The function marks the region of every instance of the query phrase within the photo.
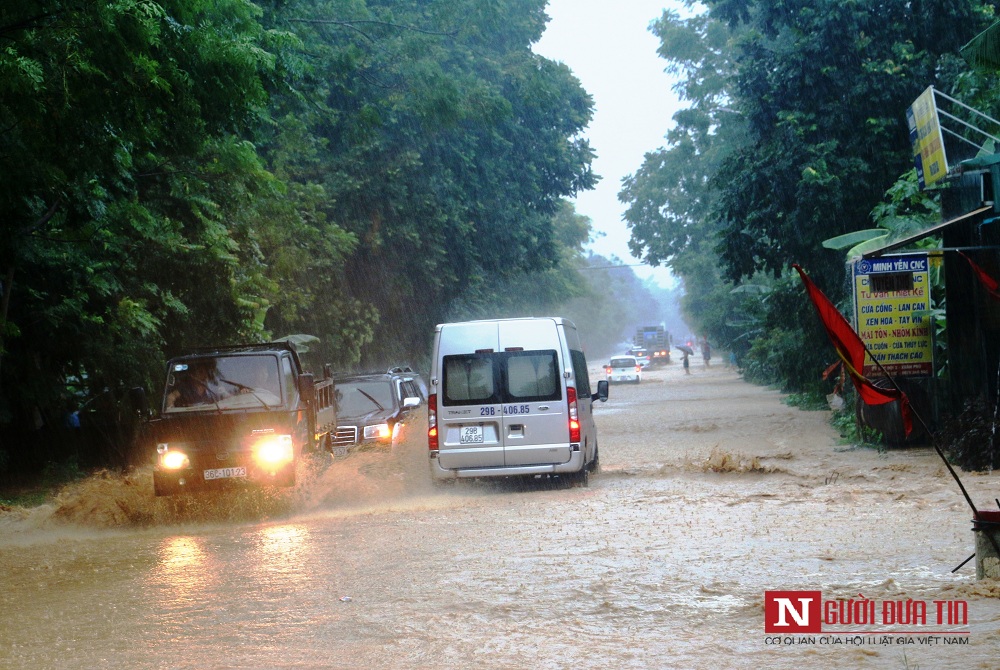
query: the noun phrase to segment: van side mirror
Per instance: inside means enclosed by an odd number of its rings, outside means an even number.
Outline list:
[[[597,382],[597,392],[592,395],[592,400],[599,400],[603,402],[607,401],[609,394],[609,384],[607,380],[601,380]]]
[[[300,396],[304,402],[311,404],[315,402],[316,396],[314,375],[310,373],[304,373],[299,375],[298,380],[298,388]]]
[[[403,399],[403,409],[409,409],[420,406],[421,401],[419,397],[408,397]]]

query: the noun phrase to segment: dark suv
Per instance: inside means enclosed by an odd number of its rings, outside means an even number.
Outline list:
[[[333,444],[335,454],[342,455],[350,448],[359,445],[369,445],[390,449],[397,445],[404,419],[410,411],[422,405],[425,399],[422,382],[418,375],[408,367],[397,367],[380,374],[361,374],[334,378],[338,423]]]

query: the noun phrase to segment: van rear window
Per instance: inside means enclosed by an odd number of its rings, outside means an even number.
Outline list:
[[[557,400],[561,398],[556,351],[547,351],[525,352],[512,353],[506,357],[506,401],[546,401]]]
[[[493,354],[475,354],[469,355],[445,356],[443,362],[443,405],[484,404],[498,402],[495,391]]]
[[[557,354],[555,350],[537,351],[514,351],[448,356],[443,357],[442,371],[442,402],[444,406],[495,404],[509,402],[554,401],[562,398]]]

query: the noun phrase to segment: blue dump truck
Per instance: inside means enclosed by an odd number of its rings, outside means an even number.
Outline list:
[[[655,366],[664,365],[670,362],[671,336],[665,329],[663,325],[641,327],[637,329],[633,342],[634,349],[645,349],[650,357],[651,365]]]
[[[159,415],[149,423],[149,434],[155,447],[154,492],[157,496],[237,485],[268,485],[288,487],[295,484],[296,464],[304,455],[331,447],[337,421],[333,382],[328,368],[320,381],[304,371],[295,346],[289,342],[236,345],[195,351],[169,360]]]

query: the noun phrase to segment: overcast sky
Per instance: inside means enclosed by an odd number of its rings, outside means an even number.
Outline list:
[[[673,115],[682,106],[671,89],[672,79],[664,72],[665,62],[657,56],[658,39],[648,30],[649,23],[659,17],[666,6],[685,13],[679,3],[666,0],[550,0],[547,13],[551,19],[543,38],[533,47],[536,53],[567,64],[595,100],[595,114],[586,135],[597,155],[593,170],[602,177],[595,190],[580,194],[575,201],[577,213],[590,217],[595,234],[605,234],[592,245],[593,251],[605,256],[615,255],[625,264],[639,263],[628,251],[629,230],[622,219],[625,207],[617,198],[622,178],[639,170],[646,153],[665,145],[664,137],[672,122]],[[644,266],[632,268],[640,277],[653,279],[663,286],[673,285],[673,279],[665,268],[654,269]]]

